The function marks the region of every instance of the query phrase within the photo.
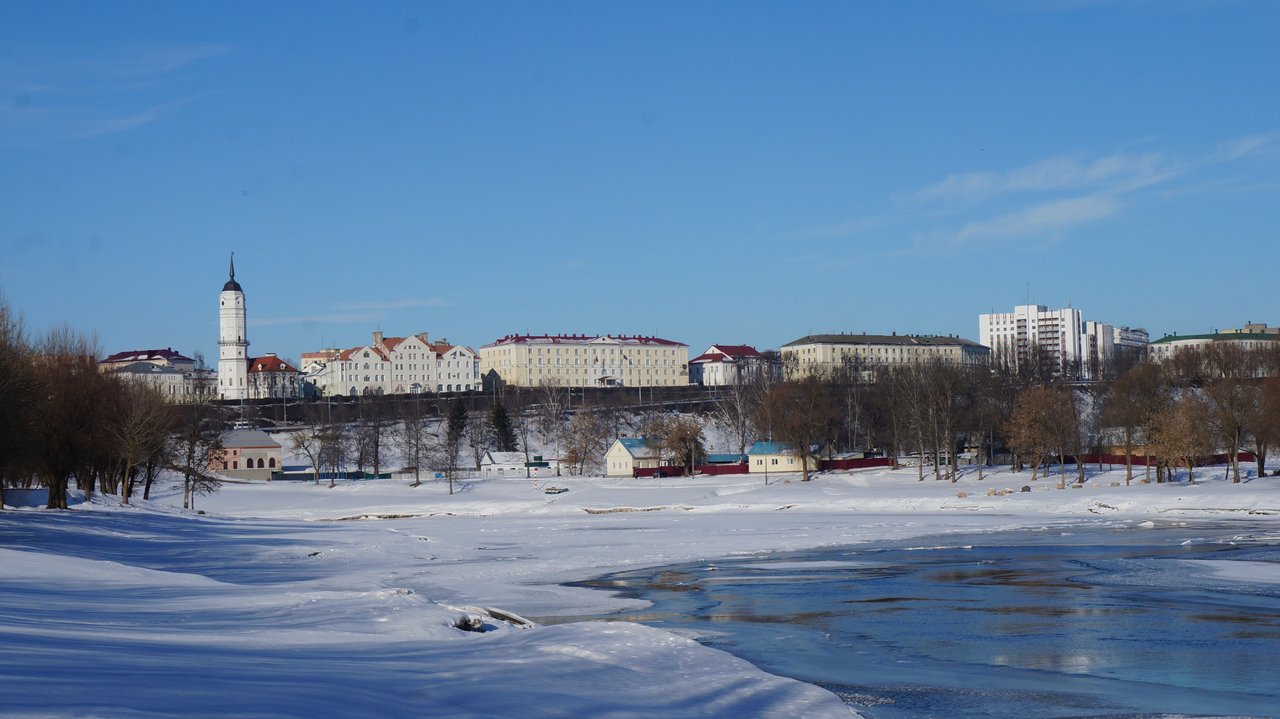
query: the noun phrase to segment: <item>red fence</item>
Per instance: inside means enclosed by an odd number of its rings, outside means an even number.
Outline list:
[[[683,476],[685,472],[683,466],[663,466],[654,468],[639,468],[633,469],[633,476],[637,478],[650,478],[660,475],[666,477],[679,476]]]
[[[748,473],[748,462],[741,462],[739,463],[707,465],[703,465],[695,467],[696,472],[701,474],[712,475],[743,474]]]
[[[875,458],[841,459],[820,460],[819,467],[822,470],[841,470],[856,469],[878,467],[893,467],[893,458],[881,457]]]

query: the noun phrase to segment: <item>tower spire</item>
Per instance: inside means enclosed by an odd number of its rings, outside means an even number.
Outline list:
[[[242,292],[242,288],[235,279],[234,258],[234,253],[232,251],[229,268],[229,280],[224,284],[223,291],[229,291]]]

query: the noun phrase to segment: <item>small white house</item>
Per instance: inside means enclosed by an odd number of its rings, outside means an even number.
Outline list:
[[[612,477],[634,477],[634,470],[639,469],[655,468],[660,466],[660,460],[659,449],[642,438],[618,438],[606,454],[606,475]]]
[[[559,460],[549,460],[540,455],[527,456],[522,452],[509,452],[487,451],[481,461],[480,470],[482,478],[543,478],[559,475]]]

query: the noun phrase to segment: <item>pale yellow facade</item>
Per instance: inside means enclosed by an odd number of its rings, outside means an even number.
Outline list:
[[[904,364],[935,360],[966,366],[979,366],[988,363],[990,352],[988,348],[966,339],[951,337],[904,335],[812,335],[784,345],[780,352],[786,378],[791,379],[812,375],[826,375],[847,364],[868,369],[879,366]]]
[[[615,441],[605,455],[606,475],[612,477],[632,477],[635,469],[652,469],[660,466],[660,457],[657,449],[646,444],[643,440],[629,439],[620,439]]]
[[[802,472],[801,458],[794,453],[783,453],[762,454],[750,455],[748,473],[761,473]],[[816,457],[810,456],[807,461],[809,471],[817,471],[820,463]]]
[[[684,386],[689,383],[687,345],[654,337],[610,336],[593,337],[578,335],[532,336],[509,336],[480,348],[480,375],[495,371],[506,385],[529,387],[547,385],[577,387],[621,386],[640,387]]]

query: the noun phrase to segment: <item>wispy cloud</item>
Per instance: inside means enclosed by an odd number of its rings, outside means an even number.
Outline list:
[[[1122,210],[1123,205],[1116,197],[1108,195],[1093,195],[1045,202],[990,218],[968,222],[957,229],[931,232],[927,237],[929,244],[966,245],[982,242],[1023,238],[1054,238],[1077,226],[1111,217]]]
[[[929,223],[952,225],[919,230],[914,235],[916,249],[958,249],[974,245],[1026,240],[1029,247],[1042,247],[1058,240],[1079,227],[1113,218],[1143,200],[1154,201],[1211,187],[1230,188],[1233,182],[1250,177],[1244,167],[1231,167],[1249,159],[1280,158],[1280,132],[1234,138],[1194,155],[1180,156],[1165,152],[1122,152],[1091,158],[1080,155],[1056,156],[1008,170],[991,170],[953,174],[902,198],[910,205],[931,210],[923,215]]]
[[[155,122],[182,107],[198,100],[218,93],[220,91],[207,91],[199,94],[151,107],[131,115],[123,117],[96,120],[86,124],[74,137],[78,139],[86,139],[124,132]]]
[[[1054,157],[1009,171],[986,171],[950,175],[942,181],[926,187],[915,194],[914,199],[927,202],[975,202],[1006,194],[1077,190],[1107,185],[1118,191],[1128,191],[1172,179],[1184,171],[1179,165],[1158,153],[1118,154],[1087,160],[1076,157]]]
[[[819,226],[798,232],[788,237],[788,239],[838,239],[856,236],[870,231],[885,224],[885,218],[865,218],[839,223]]]
[[[117,48],[106,51],[82,52],[76,56],[38,57],[34,52],[17,60],[0,64],[0,94],[11,96],[12,100],[0,106],[0,136],[10,142],[37,140],[77,140],[95,138],[133,130],[161,120],[187,105],[217,93],[215,89],[179,94],[175,89],[185,69],[201,61],[217,57],[230,51],[229,47],[207,45]]]
[[[341,324],[370,323],[378,320],[378,315],[373,313],[336,313],[329,314],[274,318],[248,318],[247,323],[251,326],[269,326],[321,324]]]
[[[406,298],[381,302],[369,302],[343,303],[336,305],[339,309],[352,310],[373,310],[378,311],[404,309],[423,307],[432,307],[447,306],[451,304],[442,298]]]

